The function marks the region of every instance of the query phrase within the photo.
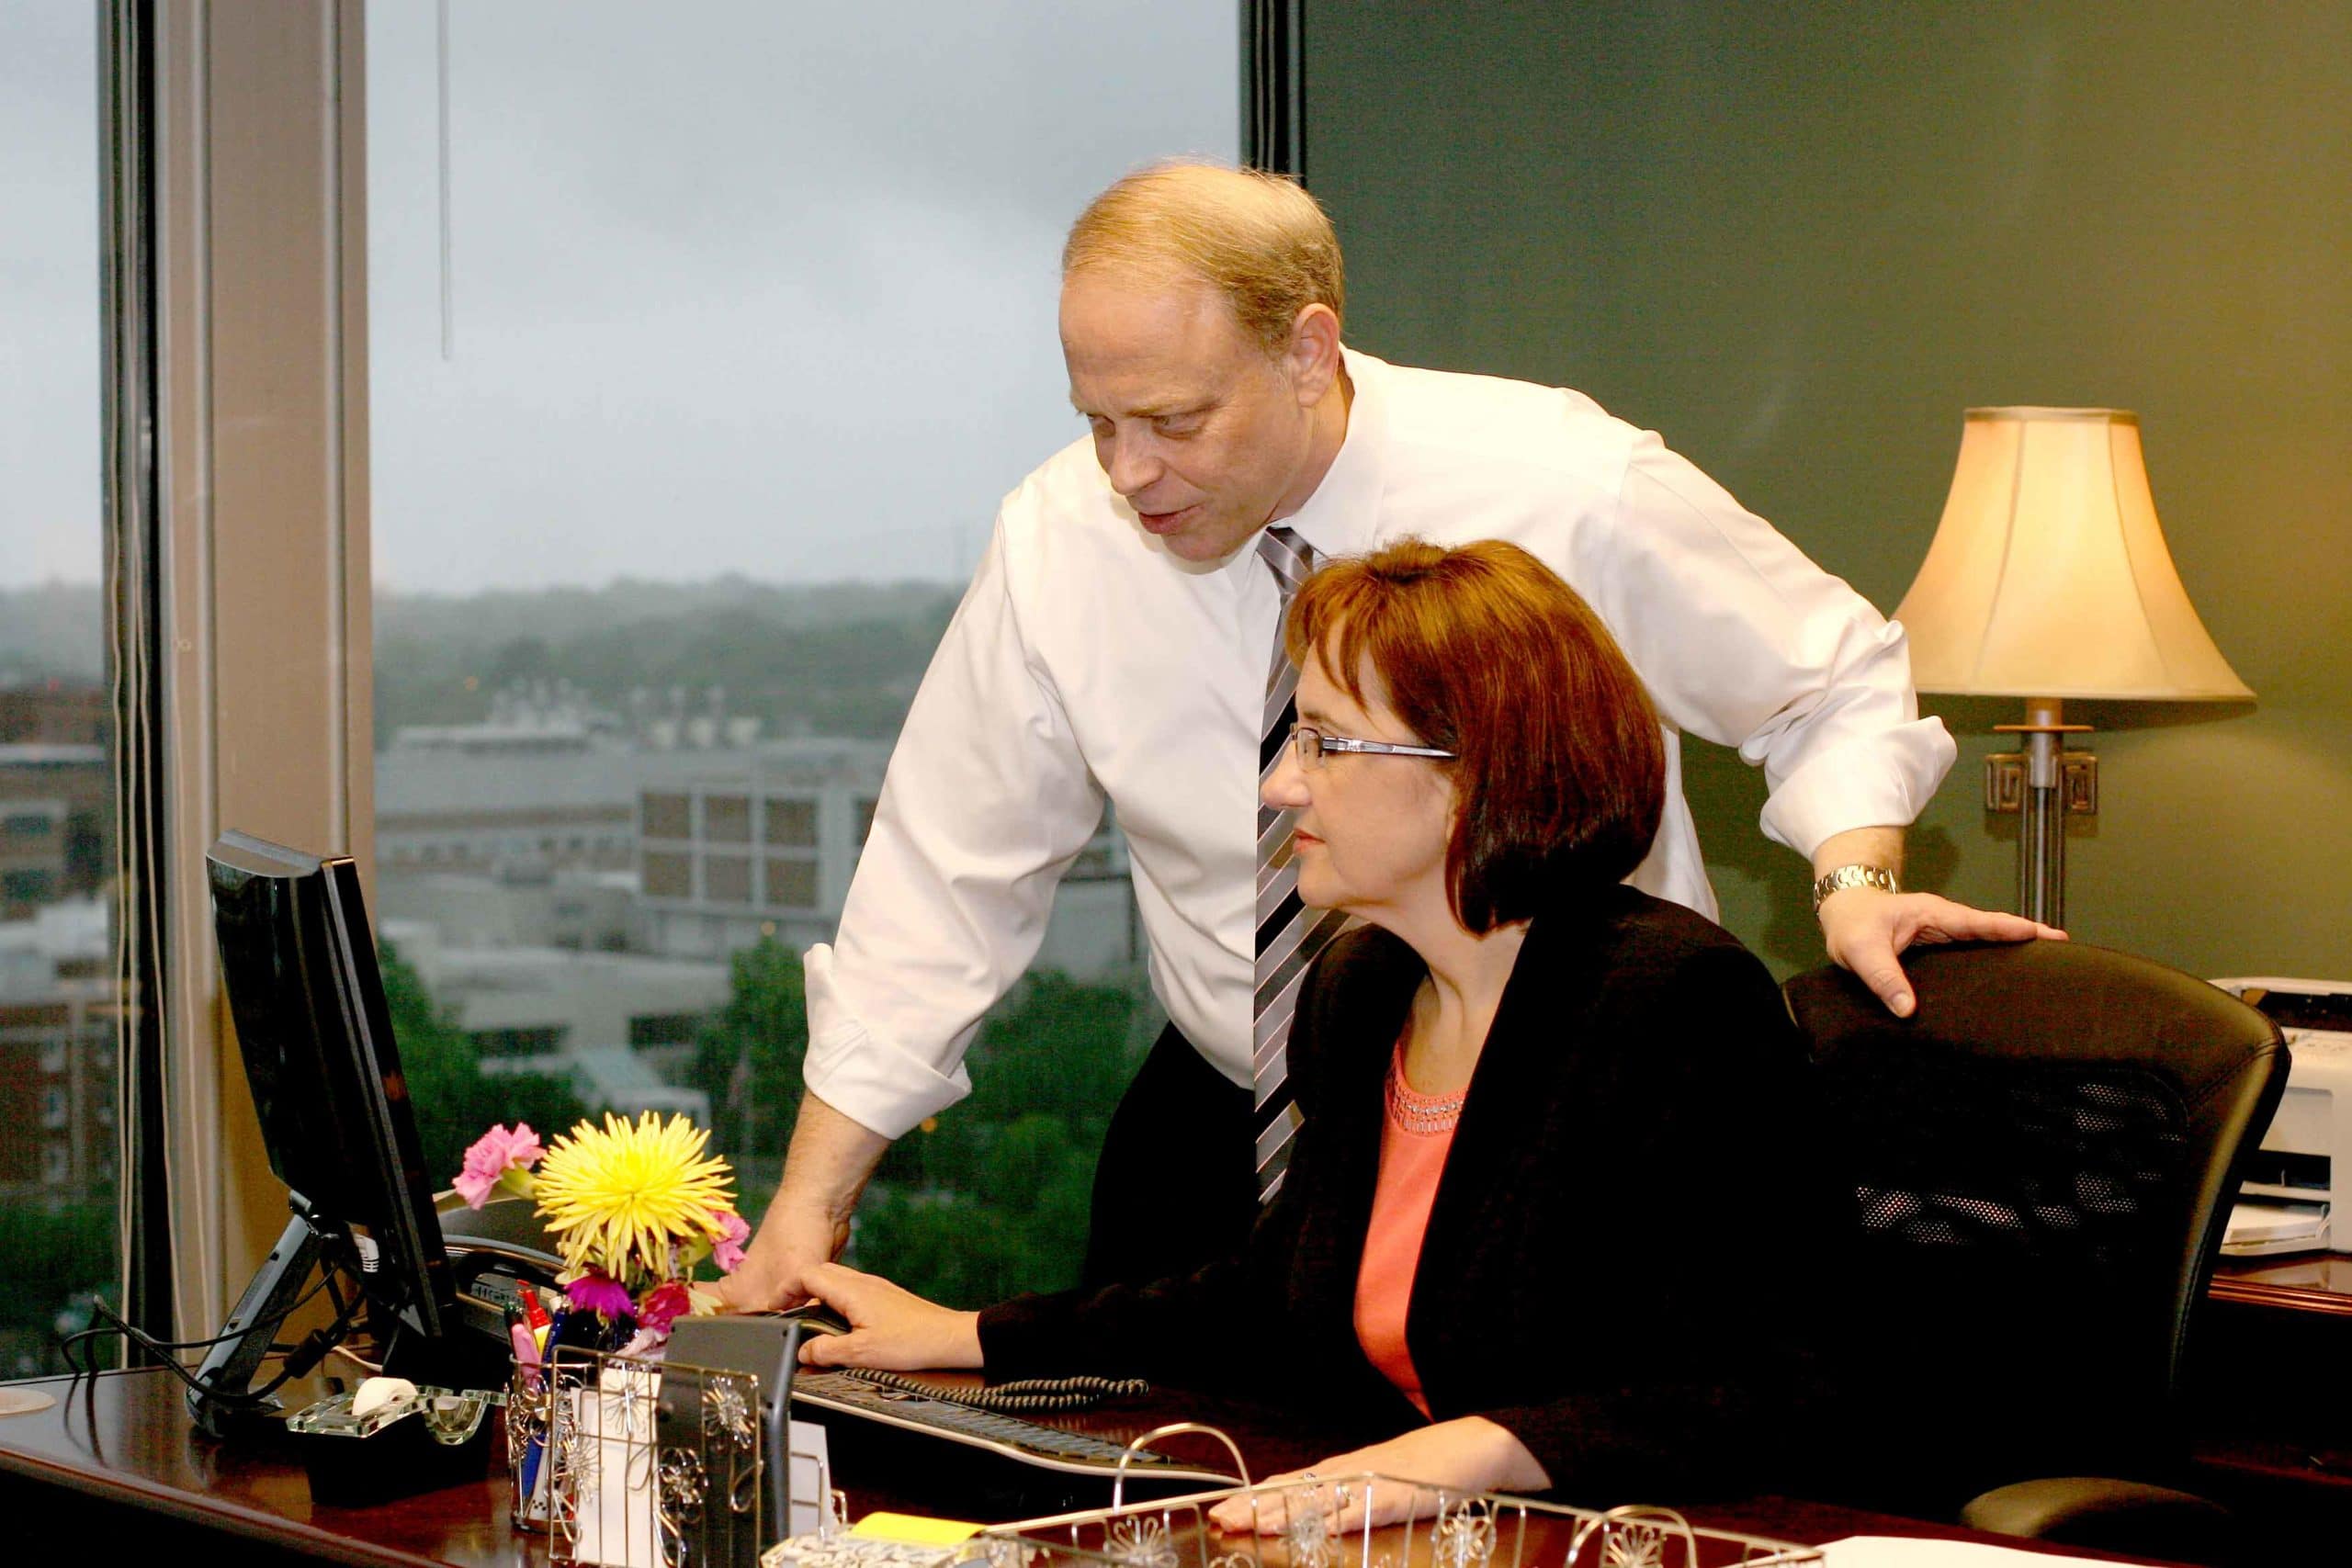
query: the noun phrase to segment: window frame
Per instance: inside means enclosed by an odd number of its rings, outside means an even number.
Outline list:
[[[123,343],[110,444],[121,594],[148,601],[126,625],[134,746],[125,750],[136,792],[134,852],[143,858],[141,958],[157,1026],[132,1152],[154,1150],[161,1190],[135,1220],[139,1256],[169,1278],[174,1324],[185,1336],[211,1332],[283,1226],[285,1194],[268,1167],[219,983],[203,856],[228,827],[322,852],[353,855],[373,890],[372,692],[365,273],[365,94],[362,0],[288,0],[267,6],[209,6],[199,0],[109,0],[107,83],[115,150],[109,240],[126,256],[112,331]]]

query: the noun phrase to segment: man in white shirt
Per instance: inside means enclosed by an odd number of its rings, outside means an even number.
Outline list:
[[[1826,946],[1901,1014],[1913,1005],[1895,954],[1910,942],[2058,934],[2024,920],[1894,889],[1903,837],[1955,755],[1939,721],[1917,717],[1902,633],[1686,461],[1573,391],[1392,367],[1340,345],[1343,298],[1337,241],[1314,201],[1287,181],[1174,164],[1128,176],[1090,205],[1066,247],[1060,326],[1074,403],[1091,433],[1039,467],[1003,502],[990,546],[910,710],[833,945],[809,951],[808,1088],[778,1194],[728,1293],[741,1306],[797,1298],[801,1270],[840,1250],[857,1197],[887,1144],[968,1091],[960,1060],[981,1019],[1035,956],[1057,879],[1094,831],[1107,796],[1127,838],[1154,986],[1172,1021],[1114,1122],[1098,1179],[1090,1277],[1136,1279],[1191,1265],[1239,1241],[1259,1189],[1252,1164],[1253,1065],[1262,1089],[1268,1047],[1261,1020],[1258,776],[1283,591],[1255,543],[1274,524],[1326,558],[1412,534],[1441,543],[1508,538],[1551,564],[1599,611],[1645,680],[1668,728],[1668,810],[1635,885],[1713,916],[1716,909],[1678,775],[1680,730],[1739,749],[1770,781],[1762,830],[1813,862]]]

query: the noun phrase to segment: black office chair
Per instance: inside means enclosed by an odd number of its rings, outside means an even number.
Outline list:
[[[1824,1096],[1826,1158],[1852,1198],[1849,1249],[1824,1294],[1822,1359],[1836,1390],[1830,1450],[1853,1501],[2002,1531],[2170,1557],[2226,1557],[2233,1537],[2221,1510],[2175,1489],[2188,1451],[2178,1409],[2183,1358],[2236,1191],[2240,1156],[2256,1145],[2283,1092],[2289,1057],[2271,1021],[2209,984],[2143,959],[2075,942],[1914,949],[1904,957],[1919,1002],[1914,1018],[1898,1021],[1851,976],[1831,966],[1787,983],[1792,1015],[1811,1038]]]

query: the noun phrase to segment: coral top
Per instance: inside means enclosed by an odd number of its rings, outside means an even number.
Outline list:
[[[1426,1096],[1412,1089],[1405,1078],[1401,1038],[1392,1059],[1386,1087],[1386,1110],[1374,1201],[1357,1284],[1353,1318],[1358,1339],[1368,1359],[1427,1417],[1430,1413],[1406,1342],[1406,1325],[1421,1243],[1463,1100],[1463,1095]]]

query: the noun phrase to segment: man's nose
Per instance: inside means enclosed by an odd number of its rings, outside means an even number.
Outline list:
[[[1163,467],[1148,439],[1136,435],[1114,435],[1106,443],[1102,457],[1106,476],[1115,491],[1124,497],[1131,497],[1144,491],[1160,476]]]

